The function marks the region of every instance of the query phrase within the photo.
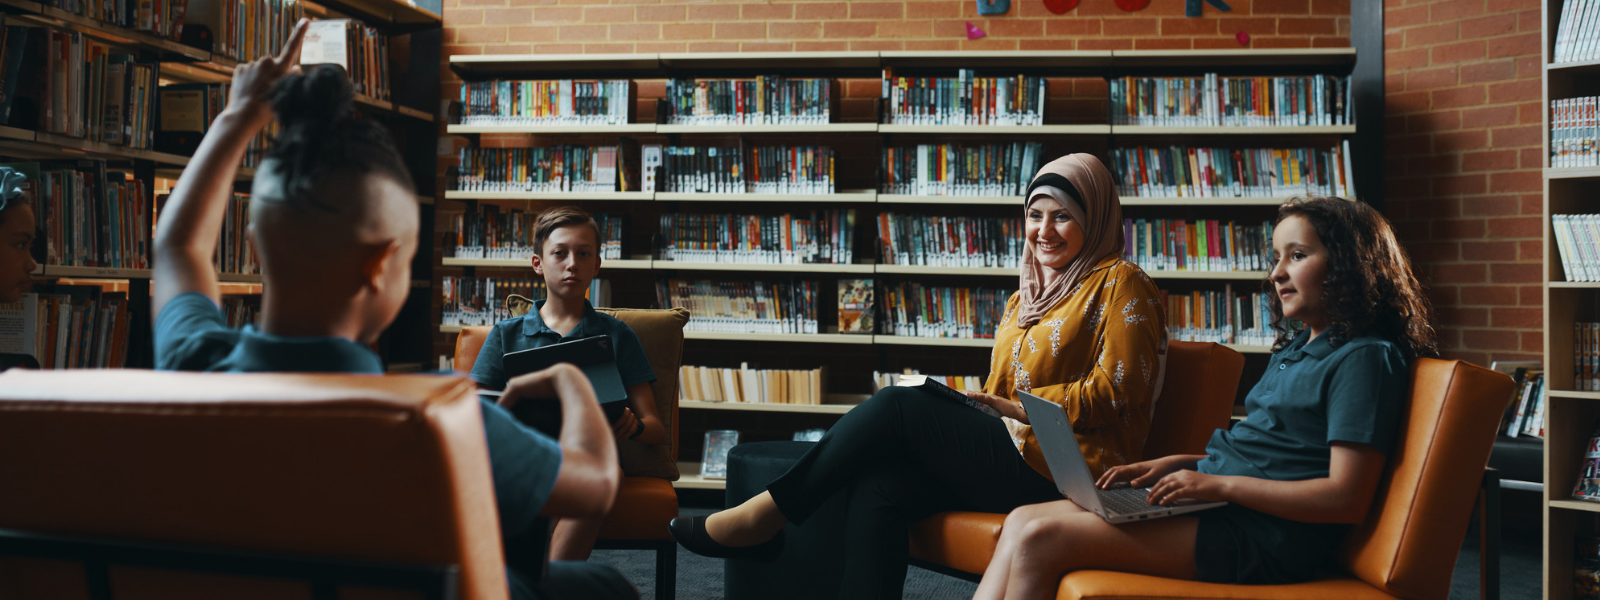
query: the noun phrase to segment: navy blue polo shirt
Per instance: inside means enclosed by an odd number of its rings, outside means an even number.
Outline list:
[[[538,300],[526,315],[505,320],[496,324],[486,339],[469,376],[488,389],[503,389],[509,379],[503,368],[503,356],[507,353],[536,348],[562,342],[603,335],[611,338],[621,381],[625,387],[656,381],[656,377],[638,337],[626,324],[615,318],[595,310],[586,299],[584,305],[584,314],[577,325],[564,336],[547,326],[539,312],[548,300]]]
[[[1301,331],[1287,346],[1270,357],[1265,374],[1245,398],[1247,417],[1228,430],[1217,430],[1206,447],[1207,457],[1198,463],[1198,472],[1221,475],[1240,475],[1280,481],[1298,481],[1328,476],[1333,441],[1371,445],[1387,456],[1393,447],[1401,409],[1407,397],[1409,370],[1405,357],[1394,343],[1373,337],[1357,337],[1335,347],[1324,334],[1310,341],[1308,331]]]
[[[383,368],[380,358],[368,348],[348,339],[333,337],[295,337],[266,334],[249,325],[238,329],[228,327],[225,313],[204,294],[192,292],[179,295],[164,306],[154,325],[155,361],[156,369],[223,372],[324,372],[382,374]],[[545,435],[524,426],[500,406],[486,402],[481,403],[502,536],[512,536],[531,526],[553,491],[562,458],[559,443]]]

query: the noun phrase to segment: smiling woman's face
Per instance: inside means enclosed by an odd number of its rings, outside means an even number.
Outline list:
[[[1080,225],[1074,221],[1061,203],[1048,196],[1038,196],[1028,208],[1025,220],[1025,238],[1031,251],[1042,266],[1054,269],[1064,268],[1083,250],[1086,237]]]

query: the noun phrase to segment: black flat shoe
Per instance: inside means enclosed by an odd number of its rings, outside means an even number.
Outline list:
[[[751,546],[735,547],[724,546],[711,538],[705,530],[706,516],[673,518],[669,523],[669,532],[676,541],[686,549],[698,555],[714,558],[742,559],[765,563],[776,562],[783,548],[785,535],[781,529],[771,540]]]

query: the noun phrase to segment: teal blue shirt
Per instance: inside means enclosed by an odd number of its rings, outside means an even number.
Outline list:
[[[1309,333],[1303,330],[1284,348],[1270,357],[1265,374],[1245,398],[1246,419],[1234,424],[1231,430],[1216,430],[1206,449],[1207,457],[1198,464],[1197,471],[1210,474],[1247,476],[1280,481],[1296,481],[1328,477],[1333,441],[1371,445],[1387,456],[1393,447],[1401,411],[1409,386],[1409,365],[1396,344],[1373,337],[1357,337],[1335,347],[1324,334],[1308,342]]]
[[[489,389],[503,389],[509,379],[503,368],[503,356],[507,353],[536,348],[562,342],[603,335],[611,337],[620,378],[625,387],[656,381],[656,377],[638,337],[626,324],[617,319],[596,310],[585,299],[583,316],[575,327],[564,336],[545,325],[539,312],[548,300],[538,300],[526,315],[505,320],[496,324],[486,339],[470,374],[471,378]]]

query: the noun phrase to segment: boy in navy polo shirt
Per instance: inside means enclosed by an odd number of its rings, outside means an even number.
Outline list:
[[[202,371],[383,373],[381,359],[368,347],[395,318],[410,288],[410,263],[416,251],[419,221],[412,181],[399,153],[379,124],[354,117],[349,76],[339,67],[323,65],[299,73],[298,54],[309,21],[300,21],[280,54],[237,67],[229,104],[212,125],[161,214],[155,239],[152,307],[157,369]],[[615,449],[589,383],[576,367],[562,365],[511,380],[501,402],[508,405],[520,398],[559,397],[564,414],[559,442],[521,425],[502,407],[485,401],[481,406],[502,538],[513,546],[528,538],[543,544],[543,528],[533,526],[541,515],[603,518],[613,501],[620,476]],[[274,148],[258,169],[252,187],[250,235],[265,279],[260,327],[230,328],[217,302],[220,295],[212,259],[237,167],[251,138],[273,119],[275,111],[282,128]],[[637,598],[636,591],[614,570],[581,564],[550,564],[549,573],[539,580],[540,563],[507,570],[512,598]]]
[[[597,276],[602,260],[599,253],[599,228],[590,214],[576,207],[556,207],[542,213],[534,223],[532,267],[545,281],[549,298],[537,301],[526,315],[499,322],[487,336],[470,376],[485,388],[498,389],[508,381],[502,364],[504,354],[582,338],[604,335],[611,338],[619,374],[628,394],[628,408],[611,424],[615,437],[647,444],[667,443],[667,433],[658,415],[650,382],[657,380],[638,337],[625,323],[595,310],[586,297],[591,281]],[[597,538],[602,518],[564,518],[556,525],[551,548],[552,560],[587,560]]]

